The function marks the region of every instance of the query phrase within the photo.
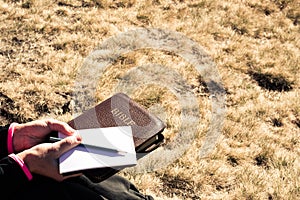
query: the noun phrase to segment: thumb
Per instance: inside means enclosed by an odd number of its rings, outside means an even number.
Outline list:
[[[59,147],[60,151],[59,149],[59,155],[56,155],[59,157],[64,153],[80,144],[82,140],[82,137],[76,132],[71,136],[69,136],[65,138],[58,142],[56,142]]]

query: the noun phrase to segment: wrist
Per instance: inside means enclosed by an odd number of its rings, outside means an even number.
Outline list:
[[[12,147],[14,151],[14,153],[19,152],[25,149],[23,147],[24,145],[24,135],[20,133],[23,131],[21,131],[24,127],[24,125],[22,124],[15,123],[14,126],[14,131],[12,139]]]
[[[33,170],[31,163],[33,162],[31,161],[32,153],[30,151],[32,150],[25,150],[15,155],[19,156],[17,157],[20,158],[22,160],[27,167],[30,172],[33,172],[34,168]]]

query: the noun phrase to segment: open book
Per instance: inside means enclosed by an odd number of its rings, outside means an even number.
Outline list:
[[[136,154],[136,160],[146,155],[156,149],[163,142],[164,138],[162,133],[166,125],[156,116],[149,112],[142,106],[123,93],[116,93],[107,99],[86,111],[85,111],[67,123],[76,130],[93,129],[112,127],[118,127],[131,126],[132,136]],[[78,170],[81,172],[92,180],[92,181],[99,182],[111,176],[126,167],[126,165],[120,165],[117,167],[113,166],[99,167],[83,170]],[[115,144],[112,142],[122,142],[122,137],[112,136],[111,140],[111,144]],[[129,164],[134,164],[134,158],[127,160]],[[81,157],[80,162],[85,162],[86,158]],[[67,167],[67,169],[75,170],[75,167]],[[128,149],[129,153],[134,152]],[[116,133],[112,131],[112,135]]]
[[[82,137],[82,144],[79,145],[63,154],[59,159],[59,170],[61,174],[64,174],[84,170],[98,168],[110,167],[114,168],[125,167],[133,166],[137,164],[137,161],[134,143],[133,141],[132,130],[130,126],[120,126],[116,127],[100,128],[91,129],[87,129],[77,130]],[[58,133],[58,137],[61,138],[67,137],[64,134]]]

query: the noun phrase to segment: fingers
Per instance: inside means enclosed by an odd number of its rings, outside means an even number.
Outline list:
[[[58,146],[59,150],[57,153],[56,158],[57,159],[63,154],[69,150],[73,148],[79,144],[81,143],[82,139],[80,135],[76,132],[71,136],[67,137],[58,142],[55,142],[59,147]],[[78,176],[82,175],[80,173],[75,173],[75,174],[64,176],[65,175],[60,175],[58,178],[57,176],[57,180],[62,181],[69,178]]]
[[[57,158],[61,156],[64,153],[73,148],[81,143],[82,139],[80,135],[79,135],[76,131],[73,135],[65,138],[60,141],[54,143],[52,144],[59,145],[58,149],[59,149],[58,155],[57,156],[56,154]]]
[[[73,135],[75,132],[75,130],[67,124],[68,123],[63,122],[53,119],[49,119],[45,120],[45,121],[47,125],[50,129],[52,131],[57,131],[62,133],[66,135]]]

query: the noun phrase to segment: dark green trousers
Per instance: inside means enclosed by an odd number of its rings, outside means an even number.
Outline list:
[[[138,189],[130,182],[124,178],[118,175],[115,175],[99,183],[94,183],[84,176],[69,179],[62,182],[57,182],[51,179],[44,177],[39,176],[35,176],[33,180],[24,188],[20,191],[15,192],[7,199],[21,199],[19,198],[34,200],[61,200],[59,199],[66,200],[155,200],[151,196],[140,193]]]

